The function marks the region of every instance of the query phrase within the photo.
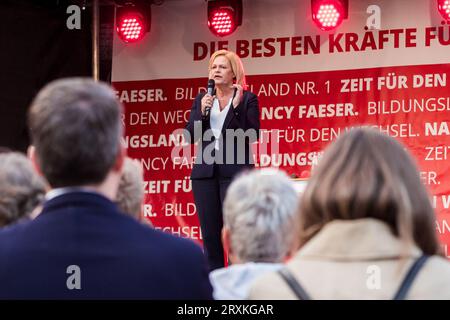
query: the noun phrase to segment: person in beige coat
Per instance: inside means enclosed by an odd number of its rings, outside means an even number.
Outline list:
[[[282,272],[273,272],[257,279],[250,289],[250,299],[446,299],[450,299],[450,263],[442,256],[435,229],[435,216],[426,189],[421,183],[417,169],[411,157],[397,141],[373,129],[360,128],[350,130],[330,145],[312,176],[303,194],[299,211],[301,248],[286,265]]]

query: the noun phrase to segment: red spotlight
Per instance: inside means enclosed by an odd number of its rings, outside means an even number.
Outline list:
[[[450,20],[450,0],[438,0],[438,9],[440,13],[445,20]]]
[[[348,0],[312,0],[311,2],[312,18],[316,25],[322,30],[327,31],[337,28],[342,22],[342,21],[348,17]]]
[[[137,42],[141,40],[150,29],[151,19],[151,6],[128,6],[117,8],[116,15],[116,30],[119,36],[123,41],[128,43]]]
[[[230,34],[234,32],[237,27],[242,24],[242,0],[208,0],[208,6],[207,10],[208,18],[208,26],[212,33],[218,36],[225,36]]]

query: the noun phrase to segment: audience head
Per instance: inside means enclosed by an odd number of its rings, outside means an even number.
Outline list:
[[[426,254],[435,254],[440,252],[434,225],[435,221],[434,213],[426,189],[421,183],[418,171],[412,158],[400,143],[375,129],[365,128],[356,128],[350,130],[339,137],[327,149],[309,181],[301,199],[300,212],[301,244],[306,242],[322,229],[324,225],[333,220],[351,220],[365,218],[377,219],[389,225],[394,235],[400,238],[406,247],[415,244]]]
[[[120,120],[121,112],[121,106],[117,100],[113,91],[108,85],[96,82],[87,78],[68,78],[51,82],[40,91],[32,103],[29,113],[29,124],[32,142],[35,148],[36,162],[38,167],[53,188],[72,186],[97,185],[101,184],[110,172],[120,174],[120,170],[123,160],[123,150],[120,143],[122,128]]]
[[[124,165],[116,197],[116,201],[121,211],[130,215],[139,220],[140,220],[142,202],[144,197],[143,182],[143,171],[140,162],[127,157],[124,162]]]
[[[257,262],[281,262],[297,249],[297,222],[296,209],[298,202],[298,196],[292,182],[284,172],[273,169],[260,169],[241,174],[229,187],[224,203],[224,225],[223,234],[224,242],[229,251],[230,260],[234,263]]]
[[[0,227],[13,223],[21,219],[30,217],[34,209],[40,205],[44,197],[46,190],[45,184],[41,177],[35,173],[29,160],[22,154],[15,152],[0,153]]]

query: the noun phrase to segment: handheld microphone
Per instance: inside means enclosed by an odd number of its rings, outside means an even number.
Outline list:
[[[208,80],[207,89],[207,94],[208,94],[212,96],[214,91],[215,86],[215,82],[214,79],[210,79]],[[206,107],[205,110],[205,115],[203,116],[207,117],[209,115],[211,107]]]
[[[214,79],[209,79],[208,82],[207,88],[207,92],[209,95],[213,95],[213,92],[215,87],[215,83]]]

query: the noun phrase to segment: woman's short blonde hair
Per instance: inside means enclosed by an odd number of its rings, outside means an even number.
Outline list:
[[[435,217],[429,196],[420,179],[418,171],[412,158],[399,142],[373,128],[356,128],[350,130],[342,135],[328,147],[307,185],[302,197],[299,213],[302,245],[320,231],[324,225],[333,220],[351,220],[365,218],[372,218],[380,220],[389,225],[393,233],[405,243],[405,248],[410,245],[415,244],[426,254],[432,255],[440,252],[435,227]]]
[[[219,56],[223,56],[227,58],[229,61],[231,65],[232,70],[236,79],[236,83],[240,85],[245,89],[247,88],[247,87],[244,68],[241,60],[237,54],[231,51],[225,50],[218,50],[213,53],[209,61],[208,71],[210,71],[213,63],[215,59]]]

